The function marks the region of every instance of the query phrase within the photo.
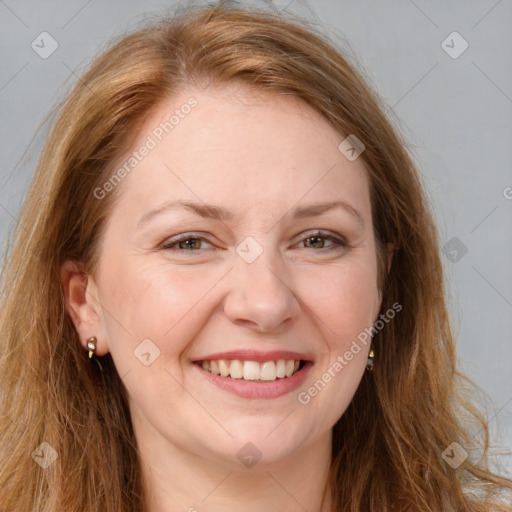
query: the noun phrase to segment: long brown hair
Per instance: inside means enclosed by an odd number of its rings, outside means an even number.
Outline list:
[[[104,224],[119,190],[112,191],[99,201],[92,192],[107,181],[144,116],[163,100],[192,84],[241,82],[252,87],[298,97],[322,114],[341,135],[354,134],[366,146],[362,157],[370,179],[373,221],[378,243],[380,288],[383,292],[382,312],[398,302],[404,309],[374,337],[375,370],[365,374],[350,405],[334,427],[332,465],[333,511],[380,511],[441,512],[499,510],[506,491],[512,490],[512,481],[491,472],[487,464],[489,440],[487,423],[475,404],[472,382],[457,371],[455,350],[446,307],[437,234],[417,172],[404,143],[385,116],[385,108],[339,47],[305,22],[261,11],[226,7],[222,3],[214,7],[193,8],[168,19],[163,19],[123,38],[95,60],[64,101],[40,159],[2,271],[0,388],[0,509],[6,511],[72,512],[76,511],[129,512],[144,510],[145,497],[125,389],[109,354],[90,363],[65,308],[59,268],[67,258],[78,261],[94,276]],[[455,441],[470,454],[455,470],[441,455]],[[390,271],[386,273],[385,243],[393,242],[396,249]],[[58,456],[46,469],[35,462],[38,457],[48,462]],[[478,438],[470,433],[469,421],[481,431]]]

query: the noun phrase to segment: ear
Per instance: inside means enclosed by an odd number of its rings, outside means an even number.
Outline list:
[[[78,334],[80,342],[84,349],[88,351],[87,344],[87,340],[95,335],[97,339],[95,354],[99,355],[105,355],[108,351],[102,319],[102,309],[98,300],[98,289],[93,279],[84,270],[82,265],[74,261],[68,260],[61,266],[61,282],[64,292],[67,310]]]

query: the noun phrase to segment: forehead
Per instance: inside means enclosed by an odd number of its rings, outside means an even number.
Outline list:
[[[264,213],[276,208],[288,209],[301,202],[334,199],[349,199],[363,210],[369,210],[368,177],[361,158],[350,162],[338,148],[344,137],[322,115],[297,97],[255,90],[237,84],[228,86],[203,89],[189,89],[163,101],[151,112],[139,128],[129,153],[138,152],[145,146],[149,148],[121,184],[126,199],[145,207],[173,199],[188,199],[225,204],[239,211]]]

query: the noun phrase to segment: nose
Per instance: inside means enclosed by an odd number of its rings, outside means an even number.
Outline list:
[[[230,290],[224,302],[224,311],[229,320],[233,323],[247,327],[261,333],[274,332],[285,326],[289,326],[298,315],[300,311],[300,306],[292,289],[293,283],[282,262],[271,254],[271,250],[266,250],[254,261],[250,264],[242,258],[237,256],[236,262],[230,274]]]

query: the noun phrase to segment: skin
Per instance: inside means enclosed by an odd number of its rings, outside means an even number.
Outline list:
[[[363,348],[306,406],[298,402],[297,393],[308,389],[350,346],[360,333],[374,324],[382,301],[377,285],[377,268],[368,179],[361,157],[351,162],[337,149],[343,138],[321,115],[296,98],[252,91],[238,84],[220,88],[191,89],[163,102],[145,120],[131,151],[136,150],[161,122],[193,96],[199,103],[122,181],[115,193],[121,195],[107,221],[97,273],[84,277],[77,262],[67,261],[61,271],[70,314],[85,350],[88,337],[97,336],[97,356],[110,352],[129,395],[130,411],[141,458],[150,512],[206,510],[213,512],[240,507],[249,512],[276,510],[329,510],[327,478],[330,461],[332,427],[348,406],[365,371],[369,345]],[[203,378],[192,361],[212,353],[243,348],[258,350],[291,350],[306,354],[315,363],[300,388],[278,398],[263,400],[241,398],[218,388]],[[155,217],[138,231],[137,224],[142,215],[168,201],[180,199],[221,205],[234,213],[233,220],[204,219],[185,209],[174,209]],[[365,225],[344,209],[333,209],[318,216],[293,220],[290,212],[297,206],[342,199],[357,209]],[[236,247],[250,235],[264,251],[250,264],[237,254]],[[161,353],[148,367],[134,356],[134,349],[148,338]],[[258,448],[262,458],[251,468],[243,466],[236,454],[248,441]],[[160,247],[174,235],[200,232],[207,241],[176,244],[173,250]],[[347,240],[347,248],[326,239],[312,240],[310,232],[317,229]]]

